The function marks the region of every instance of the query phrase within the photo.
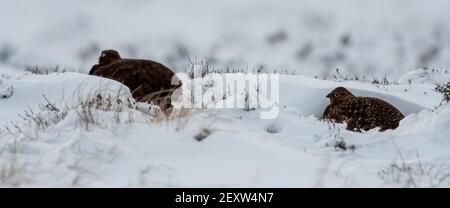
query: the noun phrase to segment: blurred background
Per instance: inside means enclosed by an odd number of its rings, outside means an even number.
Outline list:
[[[7,73],[21,72],[32,67],[59,67],[86,73],[96,61],[102,49],[116,48],[125,57],[152,59],[163,63],[176,71],[184,71],[190,66],[186,54],[194,60],[207,62],[214,68],[263,69],[271,71],[283,72],[287,71],[309,76],[328,77],[339,68],[341,73],[369,76],[387,76],[397,78],[406,72],[425,67],[446,70],[450,65],[450,1],[445,0],[251,0],[32,0],[0,0],[0,71]]]

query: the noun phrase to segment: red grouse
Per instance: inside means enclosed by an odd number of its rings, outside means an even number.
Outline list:
[[[343,87],[338,87],[326,96],[331,99],[331,104],[328,105],[323,115],[323,118],[339,123],[347,122],[347,130],[360,132],[362,130],[366,131],[378,127],[383,131],[390,129],[394,129],[398,127],[400,122],[405,116],[396,108],[390,104],[378,98],[366,97],[357,97]]]
[[[99,58],[99,63],[93,66],[89,74],[104,77],[118,81],[130,88],[133,96],[137,101],[144,102],[152,102],[160,106],[164,109],[170,108],[170,97],[175,89],[181,86],[181,82],[179,85],[172,85],[171,81],[175,74],[174,72],[167,67],[159,63],[150,60],[130,59],[122,59],[118,52],[114,50],[104,50]]]

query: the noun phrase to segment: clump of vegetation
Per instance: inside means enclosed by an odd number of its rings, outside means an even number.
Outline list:
[[[267,133],[272,134],[277,134],[279,131],[279,129],[277,125],[273,124],[269,126],[266,128]]]
[[[378,174],[381,179],[387,184],[397,186],[410,188],[425,187],[430,187],[434,188],[441,187],[448,187],[450,184],[450,173],[449,158],[441,158],[425,163],[422,161],[418,152],[416,152],[416,158],[413,160],[406,160],[403,155],[397,147],[398,152],[393,162],[386,166],[381,169]]]
[[[9,88],[4,89],[0,89],[0,99],[6,99],[11,97],[14,93],[14,87],[12,86],[7,87]]]
[[[25,175],[27,171],[26,165],[28,165],[21,161],[20,161],[17,155],[17,149],[9,149],[10,153],[9,153],[8,157],[4,158],[6,160],[1,164],[0,169],[0,183],[2,186],[13,187],[18,187],[23,183],[29,180]],[[15,142],[8,148],[17,148],[17,142]]]
[[[194,138],[199,142],[203,141],[204,140],[212,134],[212,131],[211,130],[207,128],[203,128],[201,132],[197,134]]]
[[[27,111],[26,109],[24,113],[25,114],[19,114],[17,115],[25,121],[30,123],[36,127],[41,130],[46,129],[50,126],[54,124],[58,123],[65,118],[67,114],[67,110],[62,110],[60,109],[44,95],[43,96],[45,103],[39,105],[39,107],[40,111],[38,112],[33,111],[29,106]],[[14,125],[15,128],[20,132],[22,132],[22,130],[18,125]],[[8,127],[4,127],[10,132],[11,134],[11,132]]]
[[[207,61],[201,61],[193,60],[186,54],[190,66],[184,72],[189,76],[187,77],[191,79],[198,78],[204,78],[208,75],[213,74],[235,74],[239,73],[246,74],[270,74],[268,73],[287,75],[296,75],[295,71],[286,69],[278,70],[277,69],[271,70],[267,70],[264,66],[260,66],[253,68],[245,67],[247,68],[236,68],[226,67],[222,68],[214,67]]]
[[[120,89],[117,94],[112,95],[102,90],[98,90],[87,95],[78,94],[78,99],[71,103],[61,104],[57,104],[51,101],[43,94],[44,102],[39,105],[37,110],[30,107],[22,113],[17,115],[23,120],[17,123],[12,122],[8,125],[4,125],[0,132],[6,131],[8,133],[13,135],[26,133],[31,127],[36,129],[36,132],[45,130],[59,123],[64,120],[70,115],[75,115],[73,122],[75,122],[75,127],[79,127],[89,131],[95,127],[102,128],[107,128],[117,124],[146,123],[150,124],[175,122],[176,130],[178,130],[184,126],[189,118],[190,112],[186,109],[171,109],[170,112],[162,110],[157,106],[146,103],[137,103],[131,97],[121,96]],[[37,135],[31,139],[37,139]]]
[[[78,125],[89,131],[93,126],[102,128],[106,128],[111,125],[120,124],[145,123],[151,124],[167,122],[168,123],[172,121],[176,122],[176,130],[180,129],[186,122],[183,118],[188,118],[190,112],[185,109],[171,109],[163,111],[159,106],[141,102],[136,102],[130,97],[121,96],[121,90],[119,90],[117,94],[113,95],[103,92],[100,90],[87,96],[80,95],[79,100],[77,105],[71,108],[75,110],[78,117]]]
[[[371,78],[366,78],[365,76],[355,75],[345,74],[345,75],[341,73],[339,68],[338,68],[334,71],[336,72],[332,74],[332,76],[334,80],[343,81],[357,81],[368,82],[375,85],[398,85],[398,82],[396,81],[392,81],[388,78],[386,74],[381,78],[374,76]],[[316,78],[318,78],[317,75]]]
[[[56,65],[56,66],[52,68],[48,68],[37,66],[27,66],[25,69],[25,71],[31,73],[31,74],[42,75],[47,75],[51,73],[62,73],[71,72],[75,72],[75,70],[67,68],[62,68],[58,65]]]
[[[344,138],[341,134],[340,132],[340,128],[337,127],[334,122],[328,122],[328,126],[330,131],[335,133],[331,133],[330,135],[333,139],[331,144],[327,142],[326,145],[327,147],[332,146],[333,146],[336,151],[343,151],[341,152],[350,151],[354,152],[357,148],[356,145],[350,144],[347,143]]]
[[[450,82],[446,83],[448,84],[437,84],[435,90],[443,95],[443,99],[441,103],[441,104],[445,102],[447,103],[450,102]]]
[[[354,151],[356,150],[356,146],[354,145],[348,145],[345,141],[344,139],[340,139],[335,141],[334,147],[336,150],[337,151],[348,151],[346,150]]]

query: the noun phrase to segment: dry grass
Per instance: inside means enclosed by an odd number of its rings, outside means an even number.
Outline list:
[[[435,90],[443,95],[443,97],[441,103],[441,104],[450,102],[450,82],[446,83],[448,84],[437,84]]]
[[[78,99],[73,104],[67,103],[60,106],[43,95],[44,102],[39,105],[39,111],[34,110],[30,107],[19,115],[22,121],[5,126],[4,131],[0,132],[0,186],[9,187],[17,187],[32,183],[32,178],[26,178],[31,175],[32,171],[36,171],[40,167],[34,167],[30,164],[24,163],[26,155],[20,145],[29,142],[39,142],[39,134],[45,134],[46,131],[53,131],[52,128],[64,121],[70,124],[74,123],[74,128],[79,128],[85,131],[92,131],[97,128],[105,128],[112,129],[117,125],[129,125],[138,123],[149,125],[168,125],[178,131],[186,127],[192,115],[193,111],[189,109],[172,109],[169,111],[162,111],[159,107],[145,103],[137,103],[131,98],[124,95],[121,90],[113,94],[109,93],[105,90],[95,90],[87,94],[78,93]],[[75,186],[82,186],[85,182],[91,178],[99,180],[93,172],[81,162],[78,161],[67,167],[74,175],[70,185]]]
[[[401,187],[410,188],[430,187],[434,188],[443,187],[450,187],[450,158],[444,158],[436,159],[433,161],[425,163],[422,160],[419,153],[417,152],[414,160],[407,161],[404,156],[400,151],[397,145],[395,145],[397,150],[397,155],[392,163],[385,167],[383,167],[379,173],[379,177],[388,185],[392,185]]]
[[[126,96],[125,87],[112,94],[104,89],[97,89],[85,94],[81,93],[81,89],[71,96],[78,99],[72,103],[61,104],[59,105],[49,99],[43,94],[44,103],[39,104],[39,110],[33,110],[30,106],[22,113],[17,115],[22,119],[18,122],[12,122],[8,125],[4,125],[0,131],[16,137],[21,136],[37,139],[38,133],[47,129],[65,120],[69,113],[74,113],[77,115],[76,126],[90,132],[93,128],[108,128],[115,125],[122,124],[145,123],[150,125],[159,124],[174,124],[175,130],[179,130],[185,127],[194,110],[182,108],[183,109],[173,109],[163,110],[158,106],[146,103],[135,102],[133,98]],[[26,133],[29,129],[33,129],[36,135],[32,136]]]
[[[332,146],[337,151],[342,152],[349,151],[354,152],[357,148],[357,146],[353,144],[348,144],[345,140],[341,133],[341,129],[338,126],[337,127],[335,122],[332,122],[327,120],[328,127],[330,134],[330,138],[332,138],[332,141],[325,144],[328,147]]]
[[[334,73],[331,74],[331,78],[334,80],[339,81],[357,81],[370,83],[374,85],[398,85],[398,83],[399,82],[390,80],[386,74],[384,76],[380,77],[375,76],[369,77],[363,76],[356,74],[344,74],[339,71],[341,70],[337,68]],[[327,77],[323,77],[324,80],[327,80]],[[320,77],[316,76],[315,78],[317,79]]]
[[[0,155],[2,160],[0,168],[0,186],[11,187],[17,187],[29,180],[25,177],[26,169],[26,164],[19,160],[19,148],[20,142],[16,139],[10,143],[2,146],[2,150],[1,148]]]
[[[71,72],[75,72],[75,70],[73,69],[66,68],[62,68],[58,65],[57,65],[52,68],[48,68],[37,66],[29,66],[25,67],[25,71],[36,75],[47,75],[51,73],[62,73]]]
[[[176,122],[176,130],[181,128],[186,124],[191,111],[188,109],[174,109],[162,110],[159,106],[146,103],[138,103],[129,97],[125,98],[121,95],[120,91],[114,95],[102,93],[97,91],[86,97],[80,97],[79,100],[78,105],[74,108],[78,116],[78,124],[86,130],[90,131],[93,126],[97,127],[106,128],[112,125],[123,124],[141,123],[154,124],[169,123]]]

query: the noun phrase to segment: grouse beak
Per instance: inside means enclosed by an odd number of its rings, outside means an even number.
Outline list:
[[[331,98],[331,94],[329,94],[325,97],[330,98]]]

